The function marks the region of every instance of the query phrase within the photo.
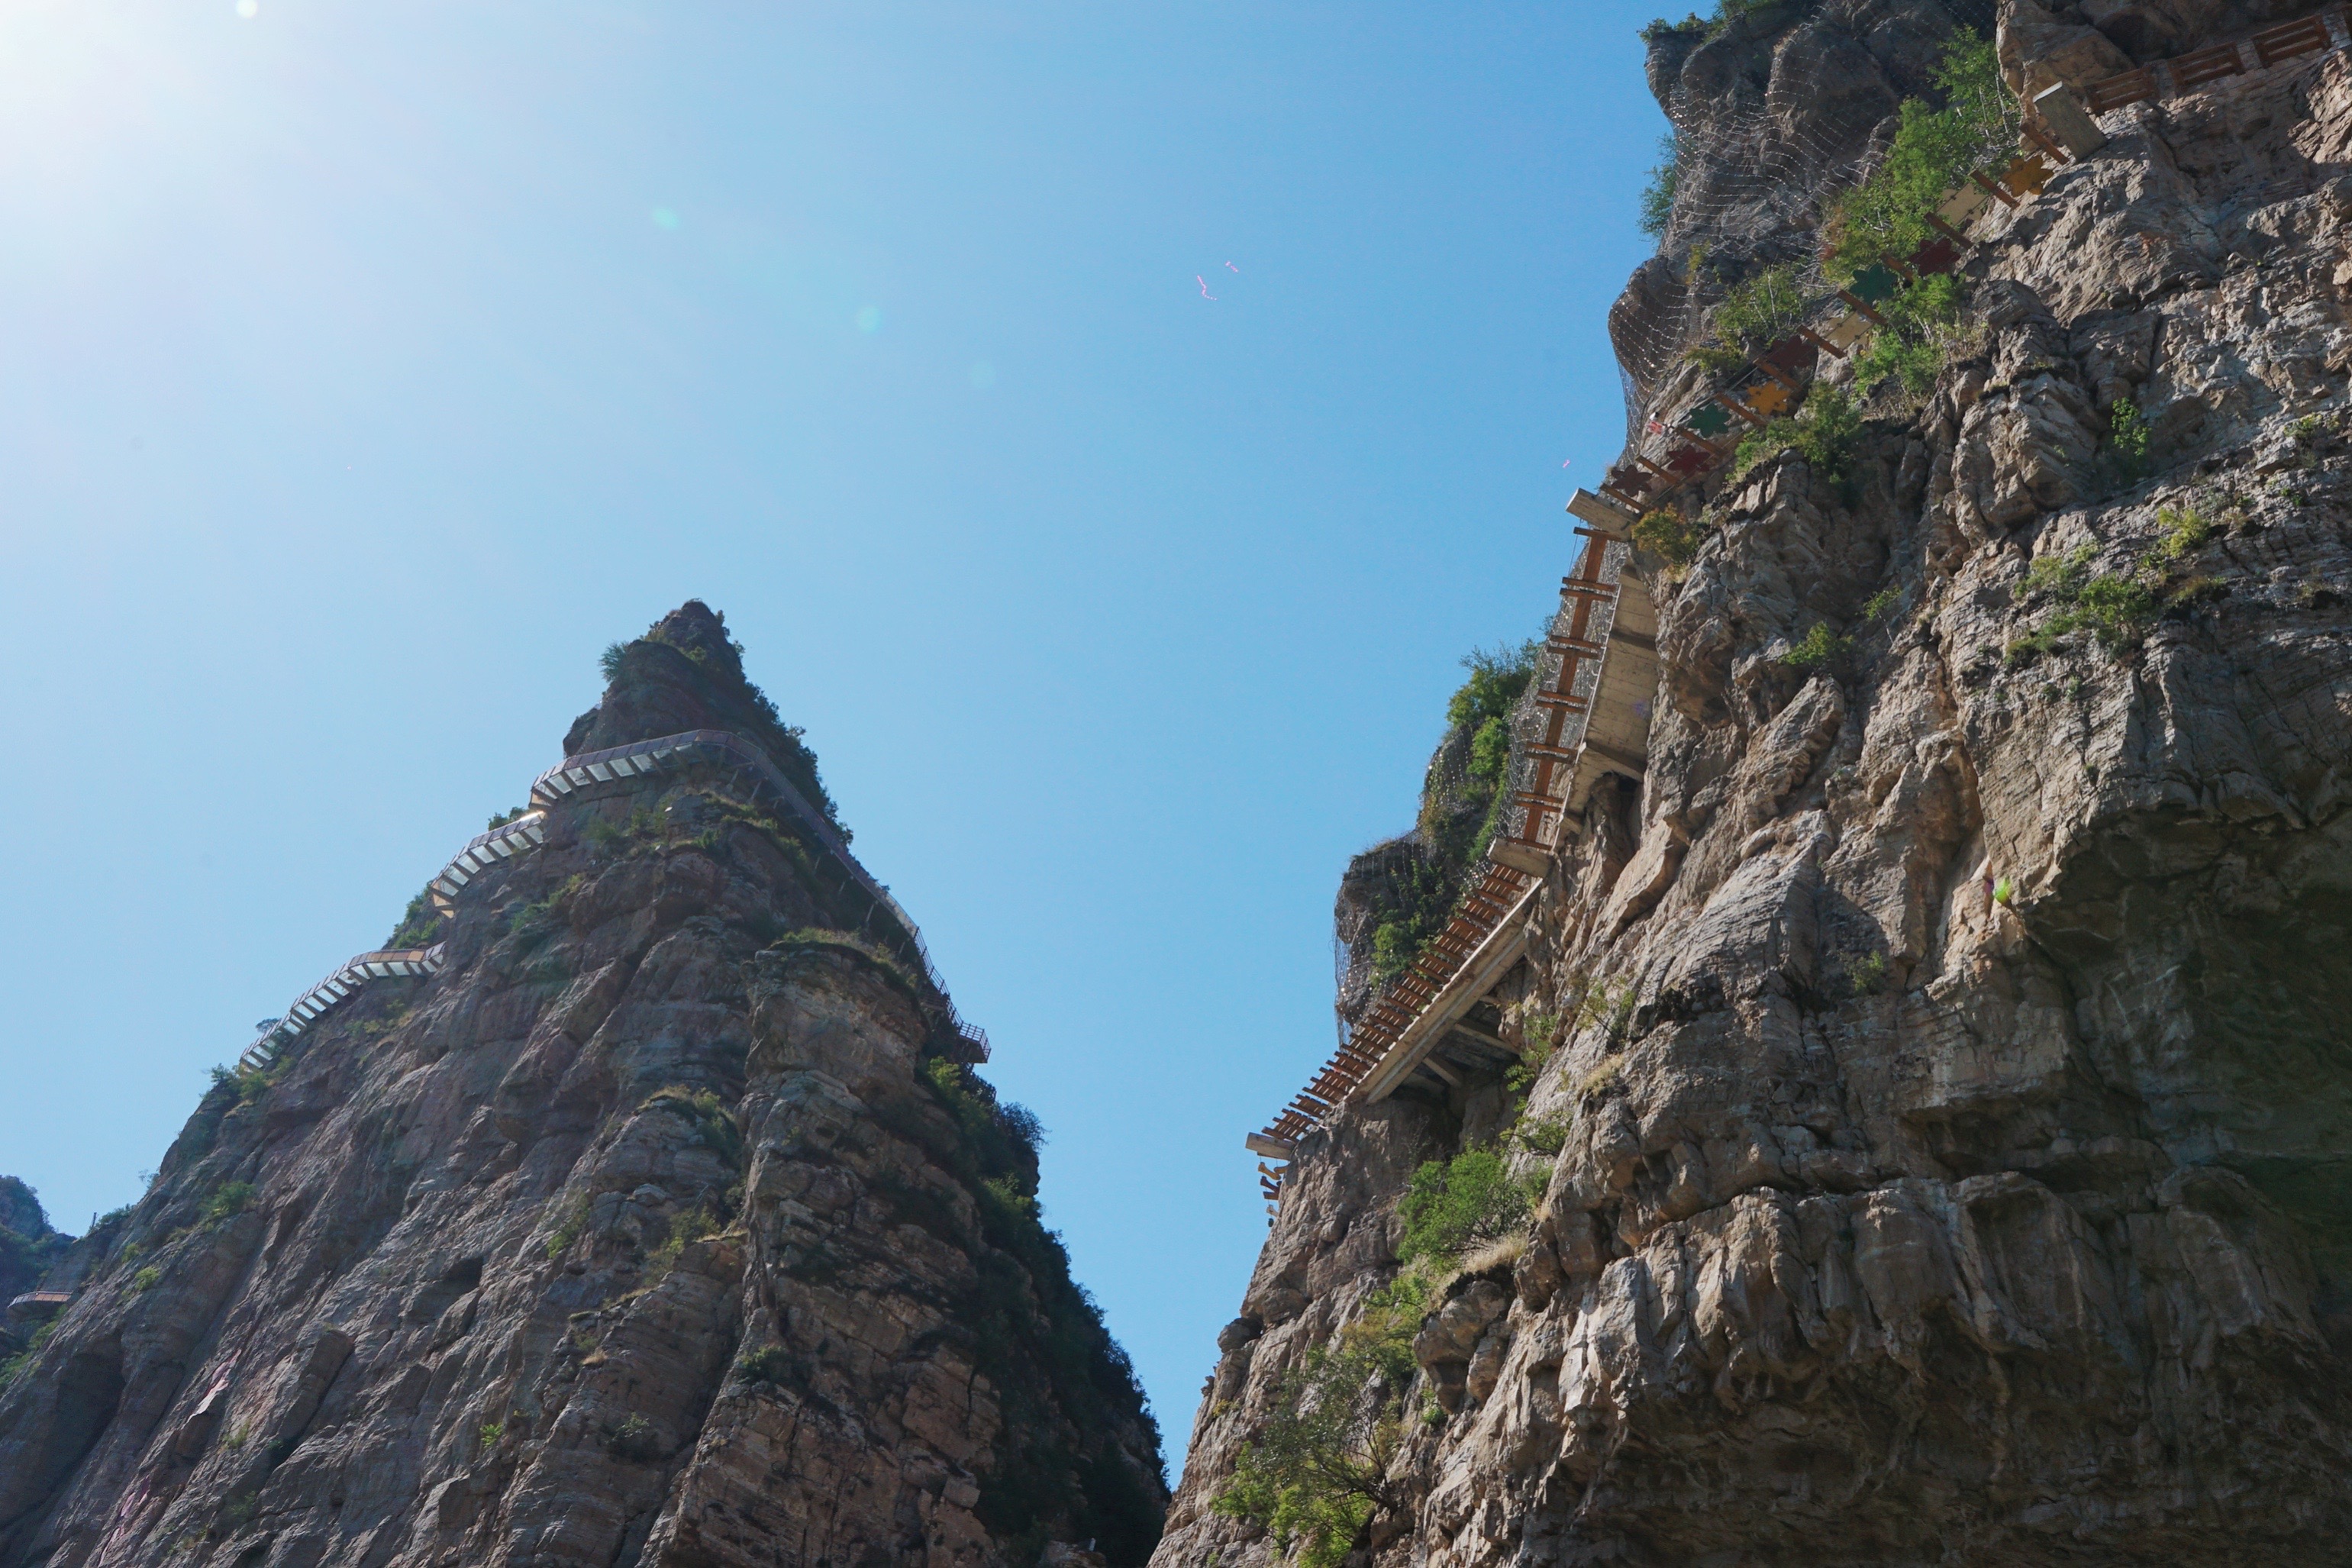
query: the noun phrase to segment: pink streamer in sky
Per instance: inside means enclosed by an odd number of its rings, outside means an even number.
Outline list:
[[[1208,291],[1203,276],[1196,275],[1196,283],[1200,284],[1202,298],[1214,301],[1217,297]]]
[[[1239,269],[1234,263],[1229,261],[1223,264],[1231,270],[1238,275]]]

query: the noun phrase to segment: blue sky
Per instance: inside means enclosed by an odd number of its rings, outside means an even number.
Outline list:
[[[1350,853],[1403,826],[1463,652],[1534,630],[1573,553],[1564,500],[1619,448],[1624,416],[1603,315],[1647,246],[1633,219],[1663,121],[1642,87],[1641,4],[593,4],[214,0],[26,0],[0,15],[0,633],[16,755],[0,785],[14,843],[0,913],[0,1170],[32,1181],[65,1229],[132,1197],[218,1063],[342,956],[377,944],[425,877],[545,765],[598,689],[596,653],[692,595],[725,611],[760,681],[816,750],[865,859],[919,920],[962,1006],[997,1042],[992,1078],[1046,1123],[1045,1204],[1146,1379],[1175,1461],[1265,1228],[1242,1139],[1307,1079],[1331,1046],[1330,900]]]

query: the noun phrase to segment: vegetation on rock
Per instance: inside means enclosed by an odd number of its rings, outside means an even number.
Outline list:
[[[1349,875],[1367,889],[1363,931],[1375,982],[1384,984],[1407,970],[1448,921],[1499,826],[1507,797],[1506,775],[1511,742],[1510,714],[1537,673],[1538,644],[1532,642],[1474,651],[1461,660],[1467,677],[1448,700],[1446,730],[1426,769],[1417,824],[1412,834],[1365,852]]]
[[[1482,1244],[1494,1242],[1526,1226],[1533,1197],[1526,1182],[1511,1173],[1501,1153],[1487,1148],[1470,1148],[1447,1160],[1424,1162],[1412,1173],[1398,1209],[1405,1229],[1397,1252],[1401,1263],[1454,1261]]]
[[[1213,1501],[1214,1511],[1268,1529],[1283,1551],[1297,1549],[1299,1568],[1333,1568],[1344,1559],[1377,1509],[1398,1502],[1384,1478],[1404,1434],[1402,1395],[1417,1371],[1411,1347],[1427,1305],[1427,1288],[1419,1274],[1409,1274],[1367,1299],[1363,1311],[1328,1344],[1313,1350],[1281,1379],[1265,1418],[1236,1457],[1232,1475]]]
[[[1844,481],[1862,426],[1861,411],[1844,388],[1815,384],[1798,416],[1776,417],[1764,426],[1750,432],[1736,449],[1731,472],[1735,479],[1783,451],[1796,450],[1818,477],[1833,483]]]
[[[1877,169],[1838,198],[1828,224],[1827,268],[1834,280],[1845,284],[1874,263],[1908,257],[1935,236],[1932,216],[1948,196],[1976,170],[2015,147],[2021,121],[2015,101],[2002,82],[1993,41],[1963,28],[1947,41],[1933,79],[1946,103],[1937,110],[1916,99],[1904,101],[1894,142]]]

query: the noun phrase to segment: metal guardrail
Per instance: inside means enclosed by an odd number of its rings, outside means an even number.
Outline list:
[[[435,909],[445,916],[454,911],[457,895],[476,876],[491,866],[537,847],[544,841],[545,813],[535,809],[470,839],[429,886],[428,892]]]
[[[1622,536],[1632,517],[1611,509],[1591,519],[1614,526],[1578,530],[1587,539],[1574,574],[1561,580],[1560,607],[1547,638],[1538,671],[1514,716],[1513,763],[1503,786],[1509,794],[1503,828],[1487,852],[1487,863],[1442,929],[1405,973],[1377,997],[1318,1075],[1268,1127],[1244,1141],[1252,1153],[1287,1160],[1297,1142],[1349,1099],[1379,1100],[1400,1085],[1444,1038],[1447,1029],[1499,980],[1519,952],[1512,940],[1525,925],[1539,879],[1550,862],[1555,832],[1598,768],[1640,773],[1646,757],[1595,739],[1591,725],[1611,705],[1637,706],[1644,700],[1632,683],[1608,680],[1612,652],[1638,655],[1654,682],[1654,653],[1646,636],[1621,632],[1617,614],[1629,591],[1648,616],[1646,593],[1625,571],[1631,553]],[[1261,1165],[1259,1173],[1270,1215],[1277,1212],[1283,1173]],[[1607,728],[1646,751],[1646,712],[1638,721]]]
[[[354,956],[298,998],[284,1018],[264,1030],[239,1058],[239,1069],[253,1070],[268,1065],[285,1047],[324,1015],[371,981],[382,978],[430,976],[444,966],[444,945],[437,943],[428,948],[369,952]]]
[[[428,886],[428,896],[438,913],[453,913],[459,893],[484,871],[544,844],[548,808],[589,784],[625,780],[697,763],[720,763],[742,770],[782,803],[862,892],[899,927],[936,1004],[931,1021],[955,1041],[955,1058],[973,1064],[990,1060],[991,1046],[985,1031],[961,1019],[916,924],[894,898],[856,859],[836,826],[795,787],[763,750],[730,731],[698,730],[565,758],[532,782],[530,797],[534,808],[469,840]],[[335,1006],[375,978],[430,976],[445,966],[445,948],[439,943],[425,949],[373,952],[356,955],[298,998],[282,1019],[269,1021],[238,1059],[241,1071],[268,1067],[289,1044]]]

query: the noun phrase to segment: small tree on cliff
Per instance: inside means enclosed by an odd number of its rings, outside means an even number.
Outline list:
[[[1298,1546],[1300,1568],[1336,1568],[1378,1509],[1396,1502],[1384,1478],[1402,1436],[1402,1395],[1417,1370],[1410,1345],[1425,1307],[1425,1286],[1410,1273],[1368,1300],[1365,1312],[1328,1344],[1310,1352],[1277,1385],[1267,1417],[1236,1458],[1234,1474],[1213,1505],[1216,1512],[1270,1529],[1283,1551]]]

